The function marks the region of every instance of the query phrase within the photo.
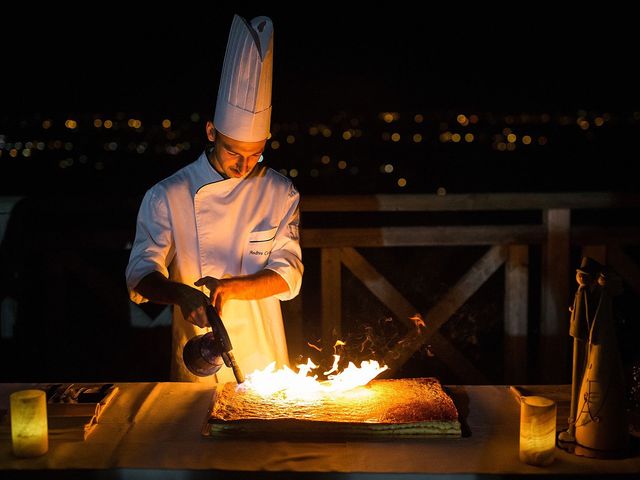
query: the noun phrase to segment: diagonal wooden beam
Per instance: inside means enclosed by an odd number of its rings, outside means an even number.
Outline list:
[[[418,311],[400,292],[359,253],[353,248],[342,248],[340,252],[342,262],[382,303],[405,323],[411,327],[415,328],[415,324],[410,320]]]
[[[416,332],[416,325],[411,319],[418,311],[402,294],[361,255],[354,248],[342,248],[341,253],[341,259],[343,264],[390,310],[399,318],[410,327],[412,332]],[[432,340],[432,346],[435,353],[459,378],[467,383],[477,383],[485,379],[484,375],[442,335],[436,332]],[[412,333],[405,338],[403,343],[416,334]]]
[[[385,363],[392,369],[399,368],[424,344],[430,341],[437,331],[480,287],[505,261],[507,257],[507,248],[503,246],[494,246],[465,273],[462,277],[425,316],[426,327],[422,331],[420,335],[414,336],[392,350],[385,359]]]
[[[467,384],[485,384],[489,383],[485,375],[461,352],[445,337],[441,333],[437,332],[431,337],[431,347],[436,356],[446,364],[452,371],[459,380],[460,383]]]

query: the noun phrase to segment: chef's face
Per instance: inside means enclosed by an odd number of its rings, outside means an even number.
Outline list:
[[[236,140],[224,135],[216,130],[211,122],[207,122],[207,135],[210,141],[215,141],[215,146],[214,151],[210,159],[213,166],[220,174],[226,178],[244,178],[253,169],[260,159],[266,143],[266,139],[258,142],[245,142]]]

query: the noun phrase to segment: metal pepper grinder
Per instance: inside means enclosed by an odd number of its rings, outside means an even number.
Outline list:
[[[212,375],[219,371],[223,364],[232,369],[238,384],[244,383],[244,376],[232,353],[232,345],[225,327],[220,317],[215,309],[211,304],[206,307],[206,316],[213,331],[191,338],[184,347],[183,352],[183,360],[189,371],[195,375],[203,377]]]

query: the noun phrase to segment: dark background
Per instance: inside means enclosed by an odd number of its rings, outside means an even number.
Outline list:
[[[2,111],[7,112],[139,111],[178,112],[202,111],[213,108],[225,45],[233,12],[248,18],[267,13],[275,23],[274,119],[299,119],[341,109],[380,111],[410,109],[520,110],[629,109],[638,107],[638,76],[635,65],[638,43],[629,12],[622,8],[575,9],[529,3],[518,7],[491,4],[481,7],[425,5],[422,14],[407,2],[389,2],[377,8],[370,4],[360,9],[348,5],[312,4],[289,8],[241,5],[208,7],[170,4],[164,7],[111,3],[97,6],[7,8],[0,33],[4,52]]]

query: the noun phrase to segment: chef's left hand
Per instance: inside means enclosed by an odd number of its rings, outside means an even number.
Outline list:
[[[230,298],[230,288],[227,288],[227,283],[223,280],[208,276],[206,276],[194,282],[194,286],[206,286],[210,291],[210,301],[220,316],[222,313],[222,309],[225,302]]]

